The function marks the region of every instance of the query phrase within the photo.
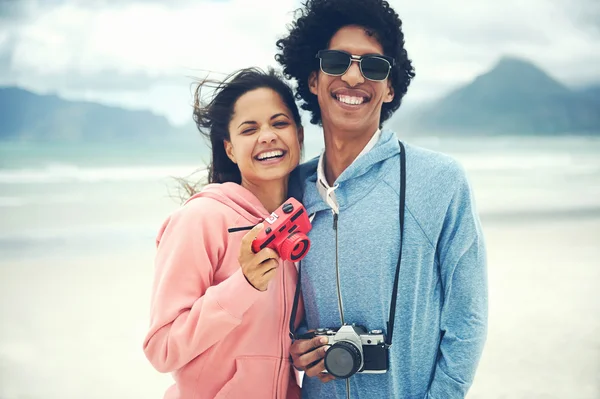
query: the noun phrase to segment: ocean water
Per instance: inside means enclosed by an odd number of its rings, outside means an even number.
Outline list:
[[[173,147],[96,145],[92,146],[49,144],[44,145],[22,144],[0,144],[0,218],[4,227],[0,234],[0,250],[17,254],[28,245],[42,245],[58,240],[80,244],[84,241],[124,243],[128,240],[146,239],[155,232],[158,223],[178,204],[180,191],[174,177],[185,177],[195,173],[191,180],[203,178],[202,170],[205,161],[201,149],[190,146]],[[600,213],[600,139],[588,137],[532,138],[506,137],[472,138],[448,138],[426,137],[408,139],[411,143],[451,154],[463,164],[471,180],[482,217],[506,220],[512,217],[555,217],[596,214]],[[306,149],[306,160],[320,153],[315,146]]]
[[[141,345],[147,323],[155,235],[163,219],[180,204],[178,185],[173,177],[203,178],[204,149],[190,145],[68,145],[58,144],[0,143],[0,304],[0,399],[95,398],[159,398],[171,379],[152,370],[142,354]],[[470,398],[600,398],[600,304],[595,291],[600,272],[600,138],[576,137],[537,138],[512,136],[479,138],[430,137],[408,137],[407,142],[451,154],[463,164],[471,181],[489,246],[490,298],[490,335]],[[306,160],[318,154],[320,148],[314,143],[306,147]]]

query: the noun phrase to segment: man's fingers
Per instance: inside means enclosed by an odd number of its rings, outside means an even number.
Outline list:
[[[315,365],[309,368],[305,368],[305,373],[308,377],[312,377],[319,376],[324,370],[325,372],[324,360],[321,360]],[[323,353],[324,355],[324,350]]]
[[[297,340],[293,342],[290,348],[290,353],[294,359],[305,352],[304,347],[305,343],[310,340],[306,340],[302,339],[303,340]]]
[[[318,348],[328,343],[329,341],[327,337],[319,336],[318,336],[311,339],[310,342],[313,348]]]
[[[311,365],[324,358],[328,346],[324,346],[317,349],[311,351],[298,357],[295,363],[302,368],[306,369],[308,375],[308,370],[313,370],[317,367],[318,371],[313,371],[313,374],[310,376],[315,376],[319,372],[324,371],[324,363],[319,370],[318,364],[312,367]]]
[[[311,339],[303,340],[299,340],[295,342],[292,346],[290,350],[293,355],[300,356],[304,354],[322,346],[328,343],[328,339],[326,337],[318,336]]]

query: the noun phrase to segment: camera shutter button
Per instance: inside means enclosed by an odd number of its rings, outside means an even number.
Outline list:
[[[293,205],[290,203],[285,203],[282,208],[283,212],[287,214],[291,213],[294,209]]]

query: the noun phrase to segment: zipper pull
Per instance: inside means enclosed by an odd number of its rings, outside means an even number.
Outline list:
[[[333,214],[333,228],[336,232],[337,230],[338,214],[333,211],[332,210]]]

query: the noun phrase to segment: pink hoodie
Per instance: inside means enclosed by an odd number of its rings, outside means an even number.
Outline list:
[[[167,390],[165,398],[176,399],[298,398],[300,394],[289,360],[289,320],[298,273],[293,263],[280,261],[280,267],[265,292],[258,291],[246,281],[238,261],[241,239],[248,232],[227,233],[228,228],[257,224],[270,214],[253,194],[236,183],[209,184],[168,218],[158,234],[155,277],[152,292],[150,329],[144,341],[144,352],[151,363],[159,372],[172,372],[176,383]],[[303,309],[300,303],[296,326],[303,316]]]

